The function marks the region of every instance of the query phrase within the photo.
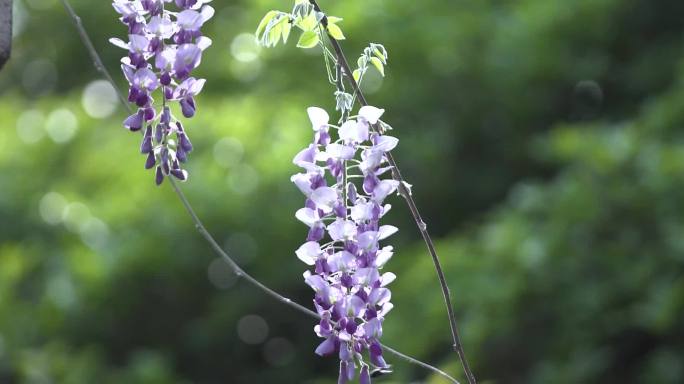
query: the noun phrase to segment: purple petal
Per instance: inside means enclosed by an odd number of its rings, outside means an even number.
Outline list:
[[[307,241],[319,241],[323,239],[325,234],[325,229],[324,225],[320,222],[311,227],[307,235]]]
[[[187,172],[183,170],[179,169],[171,169],[171,172],[170,172],[173,176],[182,181],[188,180],[187,179]]]
[[[329,287],[328,283],[319,275],[313,275],[307,270],[304,275],[306,284],[313,288],[317,292],[321,292],[326,291]]]
[[[335,352],[335,344],[333,340],[333,338],[329,338],[324,341],[316,348],[315,353],[319,355],[320,356],[326,356],[331,354]]]
[[[155,156],[153,152],[149,152],[147,157],[145,165],[145,169],[151,169],[156,164],[156,160]]]
[[[348,365],[347,361],[341,361],[340,364],[338,383],[339,384],[346,384],[348,383],[350,379],[348,377]],[[341,347],[341,350],[346,348],[345,347]]]
[[[369,348],[371,361],[372,364],[379,368],[384,368],[389,367],[385,361],[382,356],[382,348],[377,341],[374,340],[371,344]]]
[[[191,118],[195,115],[195,111],[196,109],[194,99],[190,96],[186,96],[180,100],[180,104],[183,116],[187,118]]]
[[[141,53],[146,51],[150,43],[148,39],[144,36],[133,34],[135,35],[129,35],[129,41],[130,39],[129,48],[130,52],[135,53]]]
[[[299,189],[303,194],[307,196],[311,194],[312,190],[311,185],[311,177],[307,174],[300,173],[292,176],[291,180]]]
[[[177,19],[177,23],[180,28],[190,31],[194,31],[199,30],[202,26],[204,21],[201,14],[199,12],[192,10],[184,10],[178,14]]]
[[[163,175],[161,167],[157,166],[156,170],[155,181],[155,182],[157,186],[161,185],[164,179],[164,175]]]
[[[181,133],[179,139],[180,146],[188,153],[192,151],[193,147],[189,139],[185,133]]]
[[[371,384],[371,380],[368,365],[364,364],[363,363],[362,367],[359,380],[359,384]]]
[[[141,144],[141,148],[140,149],[142,154],[146,154],[151,152],[152,150],[152,130],[150,126],[148,126],[146,130]]]
[[[143,112],[144,111],[140,110],[138,112],[128,117],[124,122],[124,126],[131,131],[138,131],[142,128],[143,122]]]
[[[179,78],[184,78],[195,68],[201,63],[201,54],[202,52],[200,48],[193,44],[183,44],[177,49],[174,65],[174,70]]]

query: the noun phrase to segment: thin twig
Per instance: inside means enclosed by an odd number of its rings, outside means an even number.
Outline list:
[[[132,110],[127,100],[118,88],[115,82],[104,65],[90,38],[82,24],[81,18],[77,15],[68,1],[62,0],[62,3],[72,19],[75,25],[83,43],[86,47],[90,55],[96,70],[100,72],[112,85],[117,90],[117,94],[122,104],[132,113]]]
[[[172,178],[168,178],[173,189],[191,218],[197,230],[209,244],[216,254],[220,256],[231,268],[236,276],[244,278],[248,282],[276,300],[313,318],[320,319],[319,315],[315,312],[292,300],[278,293],[244,271],[220,246],[207,230],[198,216],[195,212],[186,196]],[[132,113],[132,109],[104,65],[81,22],[80,18],[75,12],[67,0],[61,0],[67,12],[72,19],[84,44],[89,52],[97,70],[109,81],[117,93],[122,104]],[[460,384],[458,381],[440,369],[407,355],[384,344],[381,344],[384,350],[410,363],[424,368],[442,376],[455,384]]]
[[[388,152],[387,155],[388,162],[392,169],[393,178],[399,182],[399,191],[406,201],[412,216],[430,253],[439,281],[440,286],[443,294],[451,331],[454,350],[458,355],[469,383],[476,384],[476,379],[468,364],[458,331],[456,317],[452,305],[451,296],[441,263],[426,225],[422,218],[409,189],[407,188],[400,170],[392,154]],[[339,42],[328,32],[328,37],[337,57],[339,65],[341,65],[344,73],[359,99],[359,102],[364,106],[369,105],[357,82],[354,78],[347,59]],[[325,14],[320,7],[316,0],[308,0],[314,7],[315,11]],[[328,23],[327,16],[322,16],[321,25],[327,30]],[[375,125],[374,130],[379,131]]]
[[[260,289],[278,301],[310,316],[319,319],[319,315],[315,312],[281,295],[268,287],[247,273],[227,254],[206,229],[184,194],[173,179],[169,178],[171,184],[186,210],[192,219],[198,232],[204,237],[216,254],[220,255],[223,260],[228,264],[236,275],[243,278],[253,285]]]

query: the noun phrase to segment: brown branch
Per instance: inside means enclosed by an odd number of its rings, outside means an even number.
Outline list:
[[[399,182],[399,191],[406,201],[412,216],[430,253],[437,274],[444,299],[450,326],[454,350],[458,355],[469,383],[476,384],[476,379],[468,364],[458,331],[456,317],[452,306],[452,302],[448,286],[441,263],[426,225],[422,218],[414,200],[404,181],[402,174],[394,158],[391,153],[387,153],[388,162],[392,168],[393,178]],[[347,59],[339,42],[328,33],[328,37],[337,57],[338,63],[342,68],[345,75],[352,86],[360,102],[364,106],[369,105],[358,83],[354,78]],[[315,11],[324,13],[318,4],[316,0],[308,0],[314,7]],[[327,29],[328,23],[327,16],[322,16],[321,25]],[[378,126],[372,127],[379,133]]]
[[[12,37],[12,0],[0,0],[0,70],[9,59],[11,53]]]

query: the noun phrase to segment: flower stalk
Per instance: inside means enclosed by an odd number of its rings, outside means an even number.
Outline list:
[[[449,288],[443,270],[441,263],[426,225],[418,209],[410,189],[405,181],[397,164],[391,153],[387,153],[387,160],[392,169],[392,174],[395,180],[399,182],[399,192],[405,200],[413,218],[431,256],[443,295],[448,316],[452,339],[452,347],[458,355],[469,383],[476,384],[476,379],[469,366],[460,337]],[[324,14],[320,22],[327,34],[336,56],[337,61],[346,77],[354,90],[355,95],[363,107],[369,104],[356,79],[340,44],[336,38],[330,32],[328,19],[316,0],[309,0],[315,11]],[[372,128],[378,133],[378,126],[374,124]]]
[[[392,207],[383,201],[398,188],[398,181],[380,178],[388,172],[385,154],[399,143],[396,138],[370,132],[370,124],[376,124],[384,110],[368,106],[360,108],[358,119],[347,119],[336,131],[336,141],[331,133],[328,112],[313,106],[307,110],[314,132],[313,143],[296,155],[293,162],[305,171],[294,175],[291,179],[306,197],[305,207],[297,211],[295,217],[309,227],[307,240],[296,252],[297,257],[312,268],[304,273],[305,282],[315,291],[314,306],[321,320],[314,328],[317,335],[324,339],[315,352],[322,356],[337,354],[340,359],[340,371],[338,383],[344,384],[354,379],[358,370],[360,383],[369,384],[372,378],[392,371],[385,361],[381,344],[382,325],[386,315],[393,307],[388,286],[396,277],[392,272],[380,273],[393,254],[393,246],[381,247],[379,243],[398,231],[397,227],[380,224],[380,220]],[[348,181],[347,174],[356,172],[361,178],[358,185]],[[351,168],[347,163],[355,158],[360,163]]]
[[[109,39],[112,44],[129,52],[121,61],[121,68],[129,84],[127,101],[136,105],[137,109],[124,122],[124,127],[134,132],[144,130],[140,151],[146,156],[145,169],[155,168],[155,182],[159,186],[167,176],[173,176],[183,182],[189,175],[181,166],[187,159],[188,154],[193,148],[182,123],[172,113],[166,101],[177,101],[185,118],[192,118],[196,112],[195,96],[200,93],[205,83],[205,79],[197,79],[191,76],[192,71],[200,64],[203,51],[211,45],[212,41],[201,33],[201,26],[214,15],[214,8],[205,4],[208,0],[175,0],[177,12],[167,10],[165,4],[174,0],[113,0],[112,4],[129,33],[127,42],[117,38]],[[155,107],[153,95],[159,89],[163,102],[160,108]]]

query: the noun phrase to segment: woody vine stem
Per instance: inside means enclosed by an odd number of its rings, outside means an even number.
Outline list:
[[[191,218],[200,235],[208,242],[214,252],[224,260],[230,267],[235,275],[244,279],[251,284],[276,300],[296,310],[314,318],[321,318],[317,313],[283,296],[262,283],[258,280],[244,271],[220,246],[205,227],[188,200],[173,178],[168,179],[174,191]],[[66,11],[73,22],[85,47],[89,53],[95,67],[111,84],[115,90],[120,100],[129,113],[134,113],[121,91],[104,65],[88,34],[83,25],[81,19],[67,0],[61,0]],[[410,363],[431,371],[456,384],[460,383],[445,372],[431,365],[409,356],[384,344],[381,346],[388,352]],[[351,79],[354,88],[361,102],[366,106],[366,100],[358,88],[358,84]],[[347,63],[341,59],[342,71],[350,71]],[[410,204],[413,213],[415,209],[415,217],[420,218],[414,204]],[[390,156],[390,161],[399,177],[398,170],[394,161]],[[338,44],[338,56],[345,58]],[[429,241],[429,236],[426,231],[420,230],[425,235]],[[438,272],[443,280],[440,266]],[[320,11],[316,2],[311,2]],[[456,345],[462,350],[459,341]],[[466,366],[464,354],[462,359]],[[402,193],[405,197],[409,194]],[[432,253],[435,247],[431,247]],[[456,333],[456,341],[459,338]],[[446,295],[448,299],[448,290]]]

